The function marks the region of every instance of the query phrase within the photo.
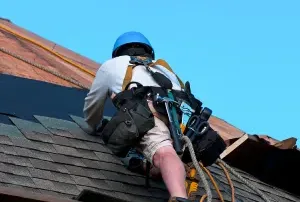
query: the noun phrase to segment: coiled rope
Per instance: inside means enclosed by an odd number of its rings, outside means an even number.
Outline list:
[[[208,182],[205,177],[204,173],[200,167],[201,163],[198,162],[195,155],[192,143],[188,137],[184,136],[182,136],[182,140],[184,140],[185,144],[188,148],[190,153],[193,164],[193,165],[197,171],[203,183],[206,194],[204,194],[200,200],[200,202],[205,201],[203,200],[207,199],[207,202],[211,202],[212,200],[212,193],[209,185]],[[248,186],[250,188],[258,194],[263,200],[267,202],[271,202],[271,201],[268,197],[252,184],[238,173],[226,163],[222,160],[217,158],[216,162],[224,171],[227,179],[231,187],[232,191],[232,202],[236,201],[235,200],[234,195],[234,189],[233,184],[228,173],[226,169],[227,169],[235,176]],[[217,189],[218,194],[220,193],[219,189]],[[223,197],[220,197],[222,201],[223,201]],[[208,173],[210,171],[206,170],[207,174]],[[216,184],[215,182],[214,185]]]

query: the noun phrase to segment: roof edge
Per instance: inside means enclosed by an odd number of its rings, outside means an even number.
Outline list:
[[[0,20],[5,21],[11,23],[13,22],[10,20],[11,19],[1,17],[0,16]]]
[[[59,202],[79,202],[76,200],[58,197],[51,195],[43,193],[39,193],[27,191],[19,188],[12,188],[4,187],[0,187],[0,193],[1,201],[6,202],[14,201],[15,202],[19,202],[24,201],[24,199],[29,202],[54,202],[52,201]]]

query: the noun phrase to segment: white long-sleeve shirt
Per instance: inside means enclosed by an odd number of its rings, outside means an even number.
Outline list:
[[[101,123],[103,117],[104,105],[107,98],[111,98],[113,94],[114,95],[122,91],[122,87],[124,78],[125,77],[128,65],[130,65],[130,56],[121,56],[109,60],[102,64],[98,70],[89,92],[86,97],[85,100],[83,112],[85,120],[91,128],[91,130],[95,130]],[[159,86],[148,72],[145,67],[141,66],[136,66],[132,72],[132,81],[138,82],[145,86],[154,86],[159,87]],[[181,87],[176,75],[162,66],[156,65],[151,68],[154,72],[158,71],[166,76],[170,79],[173,84],[173,89],[177,90],[181,90]]]

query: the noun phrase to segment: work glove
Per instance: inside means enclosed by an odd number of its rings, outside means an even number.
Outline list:
[[[91,133],[90,131],[89,134],[95,136],[100,136],[104,128],[107,124],[109,121],[109,120],[104,118],[104,120],[103,118],[100,125],[99,123],[99,126],[95,129],[91,129]]]
[[[96,132],[97,130],[97,133],[101,133],[103,130],[105,126],[106,126],[109,121],[109,120],[104,118],[101,123],[101,125],[97,128]]]
[[[207,132],[201,135],[197,136],[196,137],[192,143],[197,160],[202,162],[205,167],[213,164],[224,150],[226,149],[226,145],[224,141],[218,133],[211,128],[209,128]],[[188,148],[186,148],[182,157],[182,161],[185,163],[189,163],[192,162],[191,156],[189,151]]]

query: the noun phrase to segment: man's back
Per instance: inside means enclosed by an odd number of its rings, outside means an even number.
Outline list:
[[[95,128],[96,126],[102,118],[104,104],[107,96],[112,97],[122,91],[123,82],[126,76],[128,65],[130,65],[130,56],[121,56],[113,58],[107,61],[101,66],[97,72],[95,79],[87,96],[85,100],[84,112],[87,122],[91,127]],[[150,74],[144,66],[137,66],[133,68],[131,81],[140,83],[144,86],[159,86],[154,80]],[[177,90],[181,90],[181,87],[176,75],[161,65],[157,65],[150,68],[155,72],[157,71],[163,74],[169,78],[173,85],[173,89]]]

